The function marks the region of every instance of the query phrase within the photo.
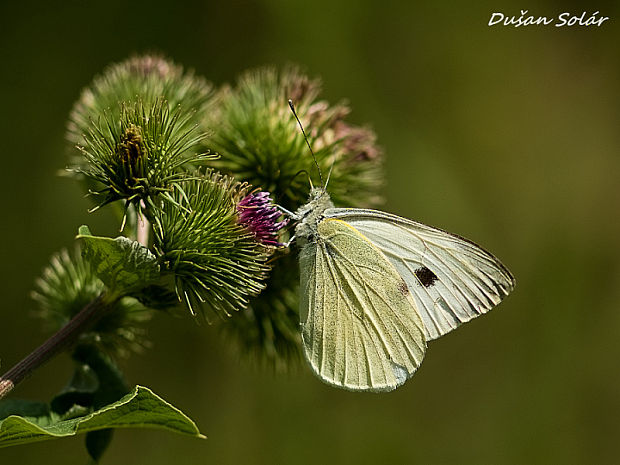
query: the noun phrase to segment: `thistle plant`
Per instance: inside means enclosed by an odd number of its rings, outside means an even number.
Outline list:
[[[332,105],[319,98],[321,89],[320,80],[306,77],[297,67],[289,66],[280,71],[273,68],[262,68],[245,72],[234,86],[225,86],[219,91],[217,99],[219,103],[212,111],[205,113],[206,125],[217,129],[209,139],[209,147],[222,155],[213,163],[218,169],[272,193],[278,203],[291,211],[306,201],[309,187],[307,176],[312,176],[318,185],[317,170],[295,119],[286,103],[290,98],[294,103],[308,135],[321,171],[327,173],[331,170],[330,193],[336,204],[370,207],[381,204],[381,152],[375,144],[374,132],[345,121],[351,109],[343,102]]]
[[[320,98],[320,83],[291,66],[282,70],[266,68],[244,73],[236,84],[218,88],[160,56],[135,56],[106,70],[83,93],[71,112],[66,136],[72,147],[66,172],[79,181],[93,201],[92,212],[103,207],[119,211],[117,238],[94,236],[86,225],[79,228],[75,250],[57,252],[36,282],[32,296],[39,306],[38,315],[53,334],[48,340],[0,378],[0,399],[43,363],[67,350],[75,362],[75,371],[66,388],[48,403],[30,403],[8,399],[0,401],[0,447],[86,432],[86,448],[94,461],[100,460],[115,427],[147,426],[164,428],[200,437],[197,427],[189,418],[141,385],[131,389],[116,365],[117,359],[145,349],[154,342],[146,339],[145,324],[153,317],[167,318],[166,311],[185,312],[193,318],[215,321],[251,361],[281,368],[290,367],[300,355],[296,251],[288,245],[290,220],[281,212],[295,209],[305,201],[317,170],[286,102],[294,99],[322,172],[330,172],[330,191],[336,204],[370,207],[380,202],[381,154],[371,130],[346,122],[350,109],[343,103],[331,105]]]
[[[77,165],[69,169],[81,174],[88,180],[102,186],[100,190],[91,192],[91,194],[103,197],[96,208],[118,200],[124,200],[127,205],[133,204],[139,207],[146,204],[151,205],[154,198],[159,194],[167,194],[171,186],[187,178],[187,168],[213,158],[205,153],[197,153],[196,148],[201,140],[205,138],[206,133],[196,133],[197,126],[187,127],[193,115],[182,110],[180,106],[171,110],[168,101],[156,98],[150,105],[140,101],[121,104],[119,113],[104,112],[102,117],[92,124],[84,138],[84,145],[77,145],[86,166]]]
[[[133,56],[120,63],[109,66],[102,75],[96,77],[90,86],[85,89],[71,111],[67,128],[67,139],[71,146],[81,145],[84,134],[88,134],[94,122],[106,112],[111,112],[113,119],[117,119],[121,111],[123,103],[141,101],[148,107],[161,99],[165,100],[172,109],[178,106],[184,107],[187,128],[200,124],[204,114],[208,112],[214,97],[214,89],[212,84],[164,58],[156,55]],[[74,153],[73,160],[80,166],[83,162],[79,153]]]
[[[154,210],[153,217],[155,235],[154,247],[165,270],[172,273],[175,279],[175,291],[179,299],[184,302],[192,314],[196,314],[195,307],[206,307],[217,313],[228,316],[247,305],[249,296],[258,295],[265,285],[264,281],[269,267],[265,264],[273,249],[263,246],[263,238],[251,230],[263,227],[264,219],[255,216],[247,218],[243,217],[244,199],[248,187],[209,169],[203,176],[197,173],[188,181],[176,187],[172,195],[172,201],[163,199],[160,208]],[[266,218],[277,230],[277,222],[272,218]]]

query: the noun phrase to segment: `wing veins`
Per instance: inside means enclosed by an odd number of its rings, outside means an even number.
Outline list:
[[[381,342],[385,354],[389,356],[388,346],[381,331],[379,329],[377,324],[374,320],[374,316],[367,313],[363,314],[369,318],[360,318],[363,325],[368,328],[369,324],[373,331],[377,336]],[[333,263],[333,258],[327,255],[327,260],[332,276],[337,276],[337,273],[334,273],[334,268],[338,268],[338,266],[335,262]],[[364,307],[354,288],[350,287],[354,294],[360,308],[364,309]],[[337,287],[339,296],[343,295],[343,291],[341,287],[341,281],[335,278],[334,282],[338,283]],[[348,301],[345,297],[344,301],[351,312],[351,313],[355,314],[353,307],[353,303]],[[358,284],[362,284],[365,290],[367,290],[366,283],[358,277]],[[338,249],[332,244],[330,245],[335,249]],[[374,311],[378,316],[379,312]],[[384,323],[382,319],[379,317],[382,323]],[[369,298],[369,300],[372,305],[372,301]]]
[[[376,272],[379,272],[369,267],[360,266],[351,260],[336,246],[332,244],[333,249],[345,260],[352,265],[351,267],[357,274],[358,283],[363,286],[368,301],[372,303],[372,299],[370,297],[370,290],[376,296],[381,299],[386,306],[390,309],[390,304],[381,293],[377,292],[374,288],[368,286],[358,270],[358,268],[366,268]],[[384,327],[387,327],[385,320],[381,317],[380,312],[374,311]],[[405,324],[405,321],[399,313],[393,312],[399,322]],[[354,288],[351,288],[355,294],[356,299],[359,304],[362,303]],[[386,355],[390,355],[386,345]],[[379,332],[379,329],[375,327],[375,332]],[[401,336],[401,342],[405,341]],[[376,325],[374,321],[372,321],[373,325]],[[364,308],[361,304],[360,308]]]

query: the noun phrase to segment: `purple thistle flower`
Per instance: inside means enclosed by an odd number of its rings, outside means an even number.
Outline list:
[[[239,215],[238,223],[243,225],[252,232],[258,241],[266,245],[277,246],[282,246],[283,244],[277,241],[278,231],[285,227],[289,221],[288,219],[278,221],[282,214],[273,204],[269,193],[264,191],[259,191],[245,196],[237,205],[237,211]]]

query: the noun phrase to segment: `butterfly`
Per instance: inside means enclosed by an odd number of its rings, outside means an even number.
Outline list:
[[[515,287],[515,278],[497,258],[474,243],[456,235],[404,218],[377,210],[350,208],[335,208],[325,187],[312,187],[308,202],[291,215],[297,222],[294,236],[300,249],[300,321],[303,350],[306,358],[316,375],[328,384],[349,390],[379,392],[390,391],[400,386],[412,376],[421,364],[429,341],[441,336],[498,305]]]

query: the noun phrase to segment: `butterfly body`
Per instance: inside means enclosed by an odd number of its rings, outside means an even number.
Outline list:
[[[323,219],[323,215],[326,210],[334,207],[333,203],[325,189],[321,188],[312,188],[309,197],[308,202],[302,206],[295,212],[294,217],[298,222],[295,231],[295,235],[298,245],[302,248],[316,236],[319,222]]]
[[[298,209],[294,216],[298,223],[294,232],[300,247],[301,294],[300,305],[300,320],[304,353],[314,372],[325,382],[342,388],[359,391],[389,391],[401,385],[414,374],[424,358],[427,341],[445,334],[465,322],[488,311],[500,302],[514,288],[514,277],[496,258],[473,243],[456,235],[381,211],[349,208],[335,208],[324,188],[313,188],[307,203]]]

